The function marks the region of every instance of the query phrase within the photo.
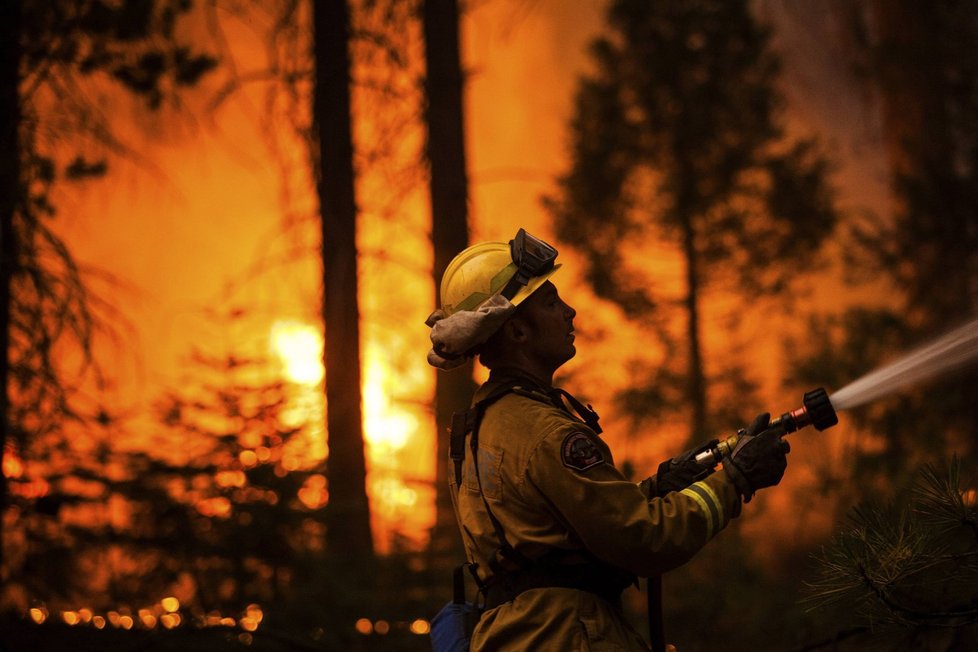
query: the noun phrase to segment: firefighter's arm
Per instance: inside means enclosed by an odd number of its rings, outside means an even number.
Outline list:
[[[660,464],[655,474],[642,483],[644,494],[648,497],[658,496],[663,497],[672,491],[680,491],[698,481],[706,478],[714,472],[713,466],[702,465],[696,461],[696,457],[702,452],[716,447],[719,441],[715,439],[697,448],[691,449],[673,458],[668,459]]]
[[[687,561],[740,512],[740,498],[733,483],[723,470],[663,497],[647,497],[640,486],[626,480],[611,462],[610,450],[592,433],[583,428],[570,429],[558,428],[543,438],[530,457],[524,476],[524,500],[540,499],[573,534],[585,548],[602,560],[642,576],[660,574]]]

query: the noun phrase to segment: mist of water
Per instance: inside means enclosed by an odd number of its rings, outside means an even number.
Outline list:
[[[829,399],[836,410],[853,408],[890,394],[900,389],[964,367],[978,361],[978,318],[912,351],[891,363],[864,376],[832,394]]]

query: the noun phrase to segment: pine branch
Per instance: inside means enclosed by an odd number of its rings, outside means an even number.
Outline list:
[[[960,461],[954,458],[943,473],[931,465],[922,469],[904,502],[886,506],[864,504],[855,508],[850,516],[850,526],[822,550],[819,580],[809,586],[813,608],[842,603],[857,607],[859,615],[872,624],[877,621],[903,626],[954,628],[978,622],[978,584],[974,581],[978,568],[978,539],[975,535],[975,508],[966,502],[961,480]]]

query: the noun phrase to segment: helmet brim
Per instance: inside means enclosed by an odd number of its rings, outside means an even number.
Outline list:
[[[562,264],[555,264],[552,269],[542,275],[531,278],[527,284],[518,291],[510,301],[515,306],[517,306],[528,298],[545,283],[546,283],[555,272],[561,268]]]

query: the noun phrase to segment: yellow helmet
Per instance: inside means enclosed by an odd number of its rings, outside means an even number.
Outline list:
[[[518,305],[545,283],[562,265],[553,263],[557,250],[521,229],[515,239],[508,244],[501,242],[485,242],[469,247],[455,257],[447,267],[440,286],[440,295],[443,313],[446,317],[463,310],[475,310],[492,296],[503,292],[513,305]]]

